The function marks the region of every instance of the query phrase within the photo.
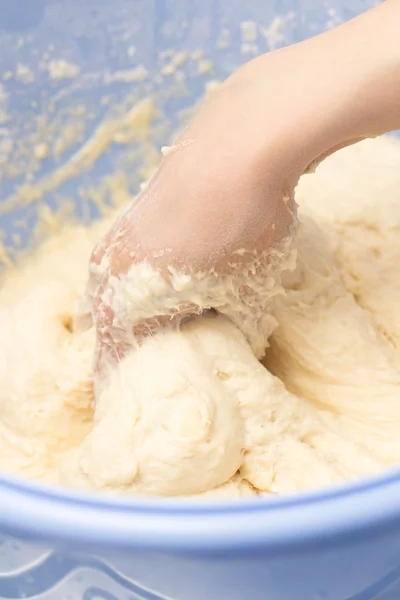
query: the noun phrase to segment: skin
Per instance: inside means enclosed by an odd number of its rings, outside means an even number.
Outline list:
[[[101,264],[106,254],[107,266],[100,271],[93,268],[87,289],[94,323],[98,334],[97,369],[101,370],[106,349],[107,357],[120,358],[127,349],[115,344],[113,327],[114,317],[105,300],[110,275],[119,276],[136,263],[147,260],[167,278],[170,265],[185,273],[214,269],[221,274],[232,268],[231,259],[233,251],[243,247],[247,251],[233,269],[246,268],[246,261],[252,252],[275,246],[293,227],[295,220],[294,191],[300,177],[334,151],[362,139],[400,128],[400,0],[386,0],[383,4],[336,28],[314,38],[255,58],[233,74],[204,102],[193,120],[176,140],[173,147],[148,185],[93,251],[92,266]],[[147,322],[138,324],[134,332],[139,339],[170,319],[158,314]],[[181,307],[184,314],[196,313],[196,307]]]

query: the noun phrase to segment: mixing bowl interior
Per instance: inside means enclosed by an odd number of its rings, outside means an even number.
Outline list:
[[[10,2],[0,27],[2,82],[0,88],[0,166],[2,181],[0,212],[1,248],[0,264],[4,268],[49,232],[72,219],[89,222],[137,192],[139,184],[151,174],[160,157],[160,148],[170,140],[173,133],[184,125],[197,101],[216,82],[256,54],[292,43],[331,27],[369,7],[371,2],[330,2],[329,7],[317,2],[206,2],[128,2],[116,0],[112,3],[30,2],[23,19]],[[117,537],[119,545],[173,546],[177,548],[238,547],[245,541],[254,545],[268,540],[277,547],[311,539],[320,544],[328,528],[333,536],[363,528],[364,532],[378,526],[389,527],[398,512],[400,478],[398,472],[335,489],[290,497],[215,502],[185,501],[160,498],[113,498],[50,488],[4,475],[0,479],[3,527],[30,530],[50,537],[108,544]]]

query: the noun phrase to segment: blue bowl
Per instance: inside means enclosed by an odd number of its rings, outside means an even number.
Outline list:
[[[4,475],[0,479],[0,598],[112,600],[400,600],[400,474],[395,473],[322,492],[284,497],[225,501],[189,501],[160,498],[117,498],[58,489]],[[96,218],[96,205],[82,199],[81,186],[96,186],[119,165],[129,164],[125,147],[112,142],[102,155],[55,184],[52,175],[74,157],[101,120],[112,118],[112,106],[141,100],[155,92],[163,114],[150,133],[151,144],[167,143],[170,133],[182,124],[179,114],[203,93],[207,79],[220,79],[254,54],[299,40],[329,28],[371,6],[374,2],[343,2],[242,0],[115,0],[111,3],[97,0],[2,0],[0,8],[0,57],[2,84],[0,98],[0,167],[6,175],[1,182],[0,228],[5,231],[5,243],[16,252],[33,241],[33,232],[43,206],[56,211],[66,196],[79,218]],[[79,136],[66,142],[61,152],[48,154],[37,136],[40,114],[47,114],[50,124],[68,123],[70,106],[87,117]],[[137,157],[137,169],[127,169],[132,194],[145,172]],[[17,140],[40,156],[40,169],[33,168],[30,152],[18,153]],[[37,182],[44,182],[40,198],[19,193],[21,184],[37,189]],[[9,164],[18,167],[12,172],[6,172]],[[133,142],[140,149],[143,139]],[[170,61],[184,51],[172,66]]]

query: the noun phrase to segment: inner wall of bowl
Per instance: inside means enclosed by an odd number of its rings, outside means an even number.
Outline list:
[[[373,5],[373,0],[353,2],[351,8],[343,1],[299,1],[231,0],[228,4],[222,0],[115,0],[111,2],[92,0],[81,3],[76,0],[28,0],[22,4],[7,0],[2,5],[0,30],[0,274],[25,250],[72,218],[88,222],[114,206],[122,204],[137,193],[140,184],[150,176],[161,156],[160,150],[186,122],[198,100],[216,83],[253,56],[300,40],[330,28]]]

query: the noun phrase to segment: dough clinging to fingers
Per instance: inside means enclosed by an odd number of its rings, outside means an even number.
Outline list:
[[[229,317],[242,331],[258,356],[262,355],[268,333],[262,321],[268,305],[259,279],[275,270],[280,255],[284,264],[296,226],[294,192],[301,175],[314,169],[321,160],[336,150],[366,137],[375,136],[400,126],[400,56],[397,25],[400,15],[400,2],[388,0],[383,4],[332,30],[298,44],[255,58],[232,75],[205,101],[192,121],[175,141],[149,184],[115,224],[92,254],[87,307],[91,308],[98,337],[96,363],[98,372],[120,359],[138,341],[165,325],[175,326],[188,317],[212,308]],[[251,305],[253,310],[251,325],[242,315]],[[260,330],[256,337],[250,328]]]

